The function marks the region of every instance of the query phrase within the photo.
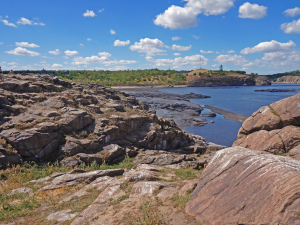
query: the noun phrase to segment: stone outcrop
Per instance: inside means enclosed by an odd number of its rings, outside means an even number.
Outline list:
[[[266,76],[252,75],[241,75],[237,74],[233,75],[208,75],[210,74],[201,75],[195,74],[197,75],[189,75],[187,78],[187,82],[188,86],[193,87],[206,87],[227,86],[253,86],[257,85],[258,86],[271,85],[271,81]]]
[[[179,129],[173,120],[159,117],[152,111],[148,111],[148,104],[141,103],[133,96],[96,84],[69,83],[58,78],[47,75],[21,75],[12,74],[3,76],[0,85],[0,134],[0,150],[0,162],[3,166],[9,163],[17,163],[21,161],[34,161],[42,164],[49,159],[56,159],[67,166],[71,167],[85,163],[90,164],[94,162],[100,164],[105,162],[112,164],[120,162],[127,156],[134,157],[143,149],[154,150],[182,150],[187,147],[193,146],[204,151],[209,148],[205,139],[194,135],[190,135]],[[191,106],[175,102],[171,107],[182,112],[187,107],[192,110]],[[181,97],[184,98],[209,97],[191,93]],[[203,108],[192,108],[199,114]],[[190,152],[187,154],[199,153],[199,152]]]
[[[191,198],[186,207],[186,212],[191,215],[196,217],[197,220],[211,224],[299,224],[298,214],[300,210],[300,178],[299,174],[300,168],[300,162],[296,160],[259,151],[253,151],[239,147],[233,147],[217,152],[201,175],[198,185],[192,194]]]
[[[300,83],[300,76],[283,76],[279,78],[276,80],[276,83]]]
[[[261,108],[245,121],[239,131],[237,140],[234,142],[233,146],[239,146],[255,150],[267,151],[274,153],[287,153],[294,148],[300,145],[300,94],[284,99],[267,106]]]

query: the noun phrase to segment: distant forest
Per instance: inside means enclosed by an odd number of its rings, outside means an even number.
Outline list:
[[[113,71],[84,71],[80,70],[76,71],[69,71],[69,74],[60,74],[58,77],[69,81],[87,83],[100,83],[106,86],[131,85],[158,85],[173,84],[177,84],[177,85],[186,83],[186,75],[182,73],[179,73],[174,70],[168,70],[150,69],[148,70],[135,70]]]

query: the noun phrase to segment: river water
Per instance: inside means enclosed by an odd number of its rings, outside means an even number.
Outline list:
[[[274,85],[261,87],[262,86],[249,86],[233,88],[221,87],[194,87],[172,88],[168,88],[160,90],[170,93],[181,94],[187,94],[191,92],[197,94],[201,94],[211,96],[211,98],[203,99],[191,99],[190,101],[202,106],[207,105],[213,106],[233,112],[250,116],[261,107],[269,105],[279,100],[298,94],[300,91],[300,84],[272,84]],[[206,138],[208,142],[212,142],[230,147],[235,140],[236,140],[238,131],[242,124],[240,122],[224,119],[223,115],[217,114],[217,117],[211,118],[206,117],[207,121],[214,121],[214,123],[209,123],[203,127],[195,126],[189,126],[184,129],[186,132],[195,134]],[[254,91],[259,89],[294,89],[298,92],[256,92]],[[203,113],[210,112],[210,109],[204,109]]]

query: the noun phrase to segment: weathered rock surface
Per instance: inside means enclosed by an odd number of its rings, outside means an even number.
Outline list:
[[[70,220],[77,216],[78,213],[71,213],[71,212],[70,208],[69,210],[64,210],[50,214],[46,219],[51,221],[64,222],[68,220]]]
[[[278,78],[276,82],[277,83],[300,83],[300,76],[283,76],[279,78]]]
[[[219,151],[215,155],[201,175],[199,182],[186,207],[186,212],[191,215],[196,216],[196,220],[203,221],[209,224],[299,224],[298,216],[297,214],[300,210],[300,178],[299,174],[300,168],[300,162],[286,157],[278,156],[259,151],[253,151],[239,147],[234,147]]]
[[[261,108],[245,121],[239,131],[237,140],[232,146],[239,146],[248,148],[254,150],[262,150],[274,153],[288,153],[292,149],[296,147],[300,144],[299,139],[300,141],[300,94],[282,100]]]
[[[93,181],[97,178],[100,177],[109,176],[113,177],[121,175],[124,173],[124,169],[110,169],[108,170],[102,170],[82,173],[76,174],[65,174],[61,176],[54,178],[50,185],[45,186],[42,190],[48,190],[60,188],[66,186],[72,186],[79,183],[86,182],[88,183]]]

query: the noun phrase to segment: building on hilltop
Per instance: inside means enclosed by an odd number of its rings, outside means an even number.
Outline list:
[[[41,74],[47,74],[47,72],[44,68],[41,70]]]

